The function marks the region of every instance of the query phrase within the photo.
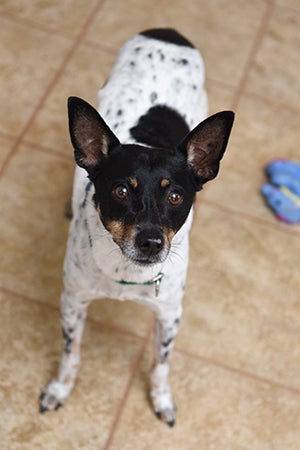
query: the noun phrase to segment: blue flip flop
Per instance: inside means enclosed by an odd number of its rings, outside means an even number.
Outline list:
[[[288,160],[282,159],[274,159],[266,165],[265,170],[266,175],[268,176],[271,182],[277,186],[285,186],[289,188],[295,194],[300,196],[300,164],[296,162]]]
[[[261,192],[265,199],[268,205],[275,213],[278,218],[282,221],[292,224],[299,223],[300,221],[300,198],[292,192],[285,186],[276,187],[272,184],[264,184],[262,187]]]

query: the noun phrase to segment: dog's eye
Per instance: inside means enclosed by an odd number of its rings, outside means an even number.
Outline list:
[[[118,185],[118,186],[114,188],[113,192],[115,196],[119,199],[123,200],[127,198],[129,194],[128,189],[123,185]]]
[[[169,202],[172,206],[176,206],[180,204],[182,200],[182,195],[180,193],[176,192],[170,192],[168,196],[168,200]]]

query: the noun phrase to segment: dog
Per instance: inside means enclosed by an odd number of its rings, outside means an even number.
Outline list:
[[[175,424],[175,407],[168,378],[170,353],[179,329],[188,262],[189,238],[195,196],[205,183],[216,177],[230,134],[234,118],[233,111],[223,111],[207,118],[207,98],[204,86],[204,64],[201,56],[193,44],[174,29],[149,29],[134,36],[122,48],[109,78],[99,93],[99,111],[78,97],[68,98],[69,127],[76,163],[72,201],[73,217],[71,221],[63,272],[64,287],[61,298],[61,311],[64,346],[58,375],[42,392],[40,399],[40,412],[55,410],[62,406],[73,388],[80,361],[80,345],[88,304],[95,298],[130,299],[148,307],[155,313],[154,348],[154,364],[150,377],[151,390],[150,396],[155,414],[171,427]]]

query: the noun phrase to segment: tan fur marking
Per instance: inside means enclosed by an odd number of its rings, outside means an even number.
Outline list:
[[[168,242],[169,246],[170,246],[173,239],[175,235],[175,232],[173,230],[166,228],[164,230],[164,235],[166,238]]]
[[[166,179],[163,179],[161,182],[161,187],[164,188],[166,187],[170,184],[170,180]]]
[[[124,236],[126,232],[126,230],[123,223],[119,221],[108,221],[110,222],[106,222],[105,226],[111,234],[114,240],[118,245],[122,246],[124,240]]]
[[[130,184],[134,189],[138,187],[138,182],[136,178],[130,178],[129,181]]]

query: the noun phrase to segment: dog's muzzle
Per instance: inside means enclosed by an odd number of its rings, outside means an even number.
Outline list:
[[[142,264],[151,264],[161,262],[165,259],[168,253],[168,248],[166,248],[166,240],[161,230],[156,228],[144,228],[137,231],[134,240],[134,244],[136,256],[136,261]]]

